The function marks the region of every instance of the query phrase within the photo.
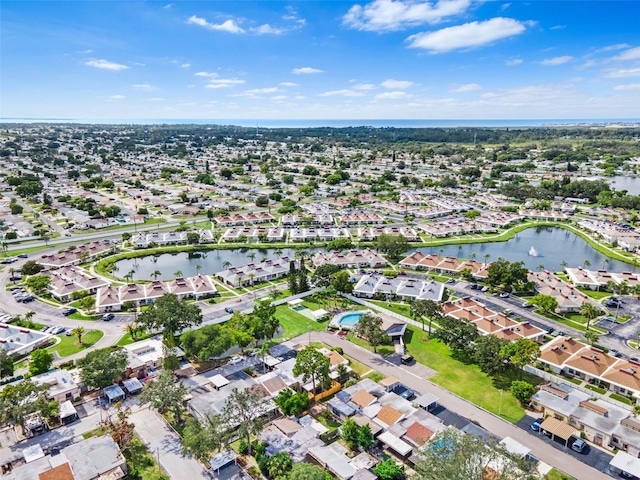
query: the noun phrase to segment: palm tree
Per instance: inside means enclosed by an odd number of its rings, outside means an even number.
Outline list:
[[[258,351],[257,356],[262,360],[263,370],[266,366],[264,361],[266,357],[266,356],[270,354],[270,349],[269,342],[264,342],[258,347]]]
[[[197,263],[195,267],[197,275],[199,275],[202,268],[202,265],[198,264]]]
[[[175,278],[180,278],[184,275],[183,274],[182,270],[177,269],[173,274]]]
[[[29,311],[24,314],[24,319],[27,324],[27,325],[31,325],[33,317],[35,316],[35,312],[33,311]]]
[[[12,281],[14,285],[15,283],[15,279],[14,275],[15,271],[15,268],[11,267],[9,269],[10,276],[13,280]]]
[[[599,334],[594,331],[590,330],[587,330],[584,335],[585,337],[589,342],[592,347],[597,341],[599,337]]]
[[[537,267],[540,271],[544,271],[544,264],[540,263],[540,265],[539,263]]]
[[[568,265],[568,263],[567,262],[563,260],[561,263],[561,265],[563,269],[564,270]]]
[[[609,266],[610,260],[607,258],[606,257],[603,261],[603,267],[601,268],[605,269],[605,265]]]
[[[586,268],[590,266],[591,266],[591,262],[587,259],[586,258],[583,262],[584,267]]]
[[[282,253],[283,253],[282,249],[278,247],[278,248],[275,249],[274,252],[275,257],[281,257]]]
[[[486,253],[484,256],[485,262],[485,264],[489,262],[488,261],[491,256],[491,254],[490,253]]]
[[[139,331],[139,326],[134,323],[130,323],[132,324],[128,324],[125,328],[126,333],[130,335],[132,340],[136,341],[137,339],[137,335]]]
[[[227,269],[232,266],[231,262],[227,261],[224,261],[222,264],[223,269]]]
[[[71,333],[78,338],[78,343],[82,345],[82,337],[85,333],[86,331],[85,327],[81,326],[78,326],[73,329]]]
[[[633,410],[632,412],[634,417],[638,417],[640,414],[640,405],[636,405],[638,404],[634,405]]]
[[[247,256],[250,260],[251,258],[251,263],[253,263],[255,259],[256,255],[256,252],[252,252],[248,254],[247,255]]]
[[[251,283],[251,287],[252,286],[254,285],[255,273],[252,272],[247,275]]]
[[[125,274],[123,278],[126,280],[128,280],[131,282],[133,279],[133,275],[135,274],[135,270],[131,269],[127,274]]]
[[[475,254],[477,253],[473,252],[470,254],[470,258],[473,260],[475,260],[477,255]]]
[[[156,270],[149,275],[155,279],[153,280],[157,280],[158,277],[162,275],[162,273],[158,270]]]
[[[579,313],[587,318],[586,330],[589,331],[591,321],[595,318],[601,313],[599,309],[592,303],[588,301],[582,303],[580,308]]]

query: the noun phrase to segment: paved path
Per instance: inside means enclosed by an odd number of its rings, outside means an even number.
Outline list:
[[[397,377],[403,383],[422,394],[429,392],[439,397],[439,403],[451,411],[482,427],[498,437],[503,438],[509,436],[531,449],[532,455],[544,462],[578,479],[601,480],[612,480],[609,476],[581,462],[531,434],[500,418],[457,396],[437,385],[425,380],[425,366],[416,363],[410,366],[396,365],[342,338],[327,332],[311,332],[311,334],[306,333],[292,340],[295,343],[305,344],[311,341],[322,342],[329,345],[342,347],[345,353],[360,362],[380,372],[385,375]]]
[[[198,461],[183,456],[180,438],[165,423],[156,413],[148,409],[143,409],[131,415],[131,420],[135,425],[135,431],[142,440],[154,457],[158,459],[161,466],[171,479],[183,479],[194,480],[211,478]]]

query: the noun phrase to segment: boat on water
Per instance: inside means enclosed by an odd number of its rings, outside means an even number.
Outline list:
[[[538,257],[539,255],[538,251],[532,246],[530,250],[529,251],[528,255],[534,257]]]

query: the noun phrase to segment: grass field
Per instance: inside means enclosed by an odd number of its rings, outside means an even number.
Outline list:
[[[407,304],[396,302],[392,302],[388,303],[384,301],[368,300],[369,302],[374,304],[380,307],[391,311],[409,318],[411,318],[411,307]]]
[[[370,351],[374,351],[370,344],[366,341],[359,338],[353,334],[347,334],[347,339],[354,344],[366,349]],[[383,356],[389,356],[395,352],[393,345],[377,345],[377,353]]]
[[[142,335],[143,334],[139,334],[136,336],[136,340],[133,340],[133,339],[129,333],[127,333],[120,338],[116,344],[118,346],[123,346],[131,344],[137,341],[145,340],[146,339],[154,336],[158,334],[150,334],[150,333]]]
[[[59,343],[49,348],[50,352],[57,352],[60,357],[64,357],[75,354],[92,346],[100,340],[104,335],[102,331],[98,330],[88,330],[82,337],[82,344],[77,344],[77,336],[70,336],[62,335]]]
[[[576,480],[572,477],[561,472],[555,469],[550,470],[545,476],[545,480]]]
[[[294,311],[285,304],[277,307],[275,315],[283,329],[282,338],[293,338],[306,332],[313,331],[323,331],[326,327],[326,322],[316,322]]]
[[[436,340],[429,339],[427,333],[409,325],[405,338],[408,351],[419,362],[439,372],[429,380],[512,423],[519,421],[525,415],[525,410],[511,394],[508,389],[512,380],[518,377],[505,377],[494,379],[483,373],[477,365],[464,362],[454,358],[448,346]],[[536,384],[539,380],[535,377],[524,375],[524,379]]]

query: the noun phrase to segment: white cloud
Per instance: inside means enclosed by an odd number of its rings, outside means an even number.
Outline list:
[[[424,32],[410,36],[406,40],[410,43],[409,48],[420,48],[428,50],[434,54],[447,52],[453,50],[477,47],[491,43],[498,40],[521,34],[526,30],[525,24],[514,19],[499,17],[481,22],[472,22],[461,25],[446,28],[432,32]]]
[[[188,69],[191,67],[191,64],[187,63],[183,63],[182,65],[181,63],[181,68]]]
[[[406,92],[402,91],[393,91],[391,92],[386,92],[379,94],[374,97],[377,99],[403,99],[411,97]]]
[[[211,89],[226,88],[232,87],[232,86],[245,83],[245,81],[240,79],[220,79],[216,78],[211,80],[209,84],[205,85],[205,88]]]
[[[604,76],[608,78],[623,78],[636,77],[640,77],[640,68],[634,68],[630,69],[623,69],[615,70],[607,72]]]
[[[613,60],[626,61],[632,60],[636,60],[640,59],[640,47],[636,47],[627,50],[614,57],[613,56]]]
[[[552,30],[561,30],[566,28],[566,25],[556,25],[549,28]]]
[[[251,29],[252,32],[259,35],[271,34],[274,35],[280,35],[286,32],[287,30],[283,28],[273,27],[268,24],[264,24],[260,26]]]
[[[451,89],[450,88],[450,92],[455,93],[462,93],[480,90],[483,88],[481,86],[475,83],[470,83],[472,84],[467,84]]]
[[[634,83],[636,84],[632,84],[618,85],[614,87],[614,90],[619,91],[621,91],[640,90],[640,83]]]
[[[165,99],[161,97],[151,97],[153,98],[149,98],[148,101],[154,102],[158,102],[166,100]]]
[[[397,30],[412,26],[437,23],[448,17],[458,15],[466,11],[471,4],[471,0],[443,0],[433,1],[395,0],[376,0],[364,6],[353,5],[343,17],[343,23],[347,26],[360,30],[381,32]]]
[[[106,97],[110,100],[121,100],[126,98],[124,95],[116,94]]]
[[[383,81],[380,85],[385,88],[397,90],[403,90],[408,88],[414,85],[414,83],[410,81],[402,80],[386,79],[388,80]]]
[[[218,74],[214,72],[207,72],[201,71],[195,73],[195,76],[202,77],[209,77],[213,78],[218,77]]]
[[[596,50],[595,53],[600,53],[617,50],[628,48],[630,47],[630,45],[625,43],[620,43],[622,44],[617,44],[606,46]]]
[[[322,97],[339,96],[353,97],[364,96],[365,94],[359,91],[348,89],[339,89],[341,90],[327,91],[318,95]]]
[[[153,87],[149,84],[133,84],[132,87],[139,90],[151,90],[155,87]]]
[[[372,90],[376,88],[376,87],[374,84],[366,83],[363,84],[358,84],[353,86],[353,89],[357,90],[366,91]]]
[[[325,72],[323,70],[311,67],[302,67],[300,68],[294,68],[292,71],[293,74],[312,74],[321,73]]]
[[[508,66],[514,66],[519,65],[523,63],[523,60],[519,58],[515,58],[513,59],[508,60],[504,63]]]
[[[294,82],[282,82],[278,85],[286,87],[296,87],[300,85]]]
[[[101,69],[116,71],[124,70],[130,68],[125,65],[112,62],[102,59],[94,60],[96,59],[85,62],[85,65]]]
[[[275,96],[272,96],[271,99],[273,101],[282,101],[286,99],[288,97],[285,95],[279,95]]]
[[[278,91],[277,87],[268,87],[266,88],[259,88],[255,89],[247,90],[243,93],[250,95],[262,94],[267,93],[274,93]]]
[[[572,61],[575,58],[572,56],[566,55],[564,56],[560,56],[543,60],[540,62],[542,65],[549,66],[556,66],[564,64]]]
[[[237,25],[235,21],[231,19],[229,19],[220,24],[209,23],[206,19],[192,15],[187,21],[187,23],[196,25],[215,31],[224,31],[230,33],[237,34],[244,33],[244,31],[241,27]]]

